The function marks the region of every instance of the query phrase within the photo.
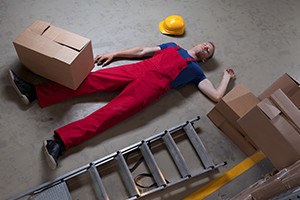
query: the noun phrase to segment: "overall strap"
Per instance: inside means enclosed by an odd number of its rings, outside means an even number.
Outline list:
[[[188,62],[197,62],[197,60],[193,58],[186,58],[185,60]]]
[[[177,45],[175,48],[177,50],[181,49],[181,47]]]
[[[196,63],[197,60],[193,58],[185,58],[186,62],[194,62],[195,61]],[[177,45],[175,48],[177,50],[181,49],[181,47]]]

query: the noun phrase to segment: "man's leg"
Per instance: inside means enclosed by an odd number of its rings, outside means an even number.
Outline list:
[[[101,133],[107,129],[120,122],[135,114],[144,108],[150,103],[154,100],[159,98],[164,92],[154,89],[147,83],[143,80],[139,79],[134,81],[127,86],[121,93],[110,102],[103,107],[86,117],[80,120],[73,122],[54,131],[56,137],[62,142],[63,148],[57,148],[60,146],[52,144],[52,141],[49,140],[44,142],[44,148],[49,166],[54,170],[58,164],[58,160],[57,160],[61,153],[62,149],[66,150],[83,142],[84,141],[89,139],[96,135]],[[46,146],[49,144],[49,147]]]
[[[136,68],[136,64],[131,64],[118,67],[114,67],[103,69],[90,73],[80,86],[79,86],[77,90],[73,90],[53,82],[48,82],[36,85],[35,88],[36,88],[37,98],[39,103],[41,107],[45,107],[59,102],[64,100],[97,92],[104,91],[108,92],[112,91],[121,90],[129,83],[139,76],[140,71],[134,70]]]
[[[131,110],[130,106],[139,108],[138,103],[131,104],[127,103],[125,96],[129,97],[133,101],[137,100],[139,103],[138,99],[130,94],[137,94],[141,97],[148,97],[145,95],[143,95],[144,89],[143,84],[136,80],[131,79],[139,77],[138,79],[148,82],[141,77],[144,72],[148,70],[149,66],[142,64],[133,64],[126,67],[119,68],[124,71],[117,71],[112,75],[116,74],[120,74],[118,84],[106,84],[111,87],[106,87],[104,91],[112,91],[117,89],[121,89],[126,87],[122,93],[111,102],[116,102],[112,104],[109,103],[110,106],[106,106],[102,109],[103,113],[93,114],[82,120],[77,121],[55,131],[55,140],[48,140],[44,142],[44,148],[48,163],[51,168],[54,169],[57,167],[57,160],[63,150],[80,143],[81,140],[85,140],[102,131],[108,128],[122,120],[122,115],[131,115],[129,111]],[[89,77],[85,82],[86,85],[88,80],[94,82],[89,86],[95,86],[99,91],[99,88],[103,87],[101,81],[98,82],[99,76],[92,80],[94,76],[89,76]],[[70,136],[72,143],[74,139],[80,142],[72,144],[69,142],[62,141],[69,136]],[[123,110],[121,114],[121,120],[117,113],[115,116],[114,113],[120,111],[120,109]],[[94,133],[90,136],[85,133],[90,131]],[[106,121],[106,114],[112,117]],[[119,98],[119,102],[125,102],[125,104],[123,105],[117,101]],[[80,90],[77,90],[78,93],[77,96],[80,96]],[[103,78],[103,72],[99,75]],[[93,91],[94,87],[89,89]],[[103,80],[109,81],[109,79],[105,79]],[[63,132],[63,136],[59,134]],[[100,74],[95,73],[96,76]],[[139,111],[139,110],[133,112],[135,113]],[[145,73],[149,75],[149,72]],[[129,82],[129,86],[127,86],[128,82]],[[102,123],[101,118],[103,118]],[[77,134],[80,136],[75,136]],[[156,83],[159,81],[155,81]],[[98,128],[98,126],[102,126]],[[84,137],[89,136],[86,138]]]
[[[64,143],[66,150],[81,143],[86,140],[87,140],[120,122],[137,113],[144,108],[150,103],[154,100],[159,98],[160,95],[147,84],[141,80],[136,80],[130,84],[116,97],[110,102],[103,107],[86,117],[80,120],[71,123],[54,131],[58,134]]]

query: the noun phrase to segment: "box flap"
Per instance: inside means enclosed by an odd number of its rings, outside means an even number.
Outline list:
[[[283,92],[281,89],[277,89],[271,96],[271,97],[276,104],[285,115],[297,126],[300,131],[300,112],[296,106],[291,101]]]
[[[265,113],[268,118],[272,120],[273,119],[281,113],[281,111],[267,98],[263,100],[256,105]]]
[[[300,150],[299,146],[300,140],[300,136],[295,127],[290,124],[283,116],[278,116],[272,120],[272,123],[281,134],[284,139],[288,142],[289,146],[293,148],[295,152],[297,152],[299,159],[300,157]]]
[[[36,21],[26,29],[28,30],[39,35],[41,35],[50,27],[50,23],[48,22],[46,22],[38,20]]]
[[[70,65],[78,55],[78,52],[74,50],[64,46],[60,46],[60,48],[53,57],[54,58],[63,62],[68,63],[66,64]]]
[[[237,98],[231,100],[227,102],[227,103],[232,110],[240,117],[244,116],[247,112],[253,108],[259,101],[256,96],[249,92],[249,93],[242,94]]]
[[[256,96],[251,93],[243,84],[240,84],[236,86],[229,92],[228,92],[216,106],[216,107],[222,114],[226,114],[226,118],[232,118],[232,120],[236,120],[241,117],[245,114],[259,102],[259,101]]]
[[[87,45],[90,40],[81,36],[78,35],[62,29],[51,25],[43,34],[43,36],[49,38],[49,39],[54,41],[61,45],[65,46],[79,52]]]
[[[295,92],[290,96],[290,98],[295,105],[296,105],[299,110],[300,108],[300,85]]]
[[[299,85],[299,83],[286,73],[280,77],[258,96],[259,99],[262,100],[268,97],[278,89],[282,89],[285,94],[288,94],[290,90],[291,90],[295,87],[298,87]]]
[[[31,31],[25,30],[27,31],[22,32],[14,41],[15,44],[21,45],[26,48],[30,49],[41,54],[46,55],[50,57],[54,57],[57,53],[60,50],[61,46],[46,38],[41,37],[35,33]]]
[[[34,51],[52,58],[59,60],[68,64],[71,64],[78,54],[78,52],[50,40],[48,38],[42,37],[31,31],[26,30],[19,35],[19,37],[14,40],[14,43],[16,43]]]
[[[225,95],[222,99],[223,101],[228,102],[239,97],[248,93],[250,93],[250,92],[243,84],[239,84],[236,86]]]

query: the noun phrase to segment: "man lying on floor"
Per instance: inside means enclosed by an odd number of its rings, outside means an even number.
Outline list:
[[[212,58],[215,50],[215,45],[211,42],[204,42],[186,50],[173,43],[166,43],[158,46],[142,47],[136,47],[105,54],[100,54],[95,57],[95,63],[105,66],[117,58],[148,58],[136,63],[123,65],[118,67],[105,68],[94,72],[91,72],[77,90],[73,90],[53,82],[47,82],[34,85],[23,80],[10,70],[9,72],[12,83],[17,93],[25,104],[29,104],[36,99],[41,107],[46,107],[64,100],[97,92],[121,91],[121,93],[110,102],[105,105],[88,116],[59,128],[54,131],[54,138],[44,141],[44,151],[50,168],[55,169],[58,165],[58,159],[63,152],[102,132],[116,124],[139,112],[153,101],[158,99],[171,89],[175,89],[191,83],[196,84],[201,92],[209,97],[212,101],[217,102],[223,97],[230,81],[236,75],[232,69],[225,69],[223,75],[222,79],[216,89],[213,85],[206,77],[198,62],[205,62]]]

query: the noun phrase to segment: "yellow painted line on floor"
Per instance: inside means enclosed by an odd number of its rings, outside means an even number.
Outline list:
[[[260,151],[249,157],[247,158],[243,161],[227,171],[222,174],[195,192],[188,196],[183,199],[185,200],[201,200],[208,196],[229,182],[246,171],[259,162],[265,158],[265,155]]]

